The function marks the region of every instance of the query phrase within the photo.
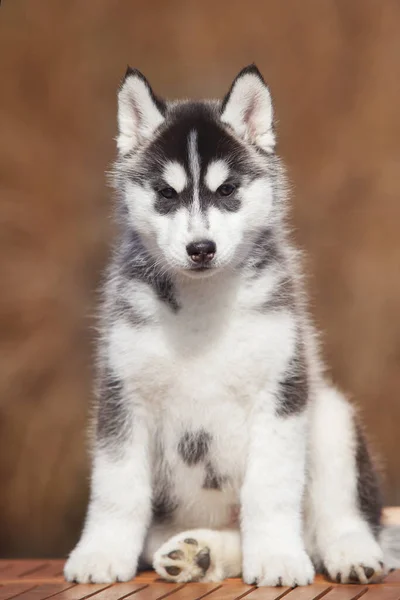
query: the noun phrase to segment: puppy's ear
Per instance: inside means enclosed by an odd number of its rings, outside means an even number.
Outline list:
[[[261,74],[255,65],[250,65],[242,70],[235,79],[228,93],[223,100],[221,110],[221,120],[232,128],[236,134],[244,140],[258,146],[267,152],[272,153],[275,146],[275,137],[273,129],[273,107],[270,92]]]
[[[156,97],[151,87],[146,79],[141,72],[128,66],[126,73],[118,94],[118,129],[117,146],[120,154],[124,155],[135,149],[139,145],[152,136],[154,132],[163,122],[166,108],[164,102]]]

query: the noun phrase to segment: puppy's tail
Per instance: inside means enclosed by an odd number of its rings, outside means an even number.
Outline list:
[[[389,569],[400,569],[400,526],[396,525],[388,525],[384,526],[380,534],[380,543],[384,553],[385,563]]]

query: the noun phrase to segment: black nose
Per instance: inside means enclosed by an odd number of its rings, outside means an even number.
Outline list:
[[[201,240],[203,241],[193,242],[188,244],[186,248],[187,252],[191,259],[194,263],[203,264],[209,263],[214,257],[216,252],[216,245],[214,241],[208,240]]]

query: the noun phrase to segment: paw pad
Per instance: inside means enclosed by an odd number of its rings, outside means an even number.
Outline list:
[[[180,574],[181,573],[181,569],[179,567],[175,566],[166,566],[165,569],[168,574],[172,576],[176,576]]]
[[[198,581],[202,581],[210,567],[211,563],[211,555],[210,548],[194,538],[188,537],[181,540],[173,538],[161,547],[157,552],[154,559],[154,568],[160,576],[167,580],[177,582]]]

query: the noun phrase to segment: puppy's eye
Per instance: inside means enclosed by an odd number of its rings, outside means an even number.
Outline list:
[[[222,184],[217,190],[217,193],[221,196],[229,196],[234,192],[236,188],[235,185],[227,183],[226,184]]]
[[[172,199],[176,197],[177,196],[177,192],[171,187],[168,187],[161,189],[159,193],[165,198],[168,199]]]

